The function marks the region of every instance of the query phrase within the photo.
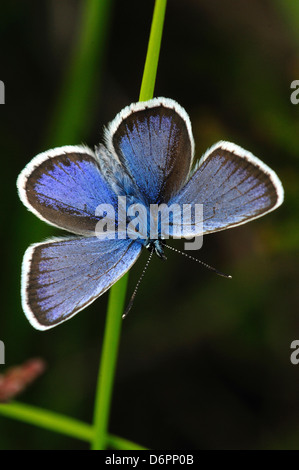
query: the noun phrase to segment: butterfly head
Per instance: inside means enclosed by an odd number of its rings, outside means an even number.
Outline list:
[[[154,240],[148,239],[145,245],[145,249],[146,248],[150,251],[154,251],[157,256],[163,260],[167,260],[167,258],[164,253],[164,247],[165,241],[164,243],[163,239],[156,239]]]

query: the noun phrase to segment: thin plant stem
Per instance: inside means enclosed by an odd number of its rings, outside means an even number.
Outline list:
[[[9,402],[11,403],[0,404],[0,414],[5,417],[20,420],[29,424],[72,437],[83,441],[92,442],[94,431],[91,425],[69,417],[50,411],[45,410],[41,408],[18,402]],[[114,449],[143,450],[145,448],[136,443],[115,435],[106,435],[106,443],[108,447],[113,447]]]
[[[114,449],[123,450],[149,450],[144,447],[143,447],[136,443],[115,435],[108,434],[106,438],[107,446],[108,447],[110,447]]]
[[[94,437],[91,448],[94,450],[102,450],[106,448],[109,418],[112,393],[121,330],[122,316],[128,279],[128,274],[120,279],[117,284],[111,288],[110,293],[102,353],[99,371],[95,402],[94,417],[94,424],[95,430]],[[165,14],[167,0],[156,0],[154,10],[147,52],[141,87],[139,99],[142,101],[151,99],[153,96],[163,29]]]
[[[158,65],[160,50],[161,46],[163,29],[166,9],[167,0],[156,0],[154,10],[152,23],[144,69],[139,96],[139,101],[145,101],[153,98]]]
[[[0,404],[0,414],[4,416],[16,419],[50,430],[82,440],[90,442],[93,436],[93,429],[91,425],[57,413],[33,406],[17,402],[12,402],[5,404]]]
[[[113,384],[117,359],[120,334],[121,329],[122,313],[124,305],[128,278],[126,276],[122,281],[117,283],[111,291],[109,297],[104,337],[98,379],[95,401],[94,420],[94,424],[95,432],[91,447],[93,450],[106,449],[106,437],[109,418]]]

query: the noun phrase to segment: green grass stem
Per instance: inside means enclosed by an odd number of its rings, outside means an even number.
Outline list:
[[[128,279],[128,274],[126,274],[110,289],[110,293],[107,316],[103,348],[99,372],[96,396],[94,420],[95,429],[94,440],[92,444],[92,450],[98,450],[105,449],[106,443],[105,437],[108,432],[108,426],[110,411],[111,398],[117,359],[117,353],[121,330],[122,316]],[[140,93],[140,100],[147,100],[153,97],[161,42],[164,22],[166,6],[166,0],[156,0],[154,10],[147,53],[142,81]]]
[[[20,420],[27,423],[49,430],[72,437],[85,441],[91,442],[93,435],[93,429],[91,425],[59,414],[51,411],[44,410],[44,409],[18,402],[12,402],[5,404],[0,404],[0,415]]]
[[[33,425],[71,437],[88,442],[92,442],[94,433],[93,427],[89,424],[57,413],[33,406],[18,402],[12,402],[5,404],[0,404],[0,414],[5,417],[20,420],[31,425]],[[122,450],[142,450],[145,448],[136,443],[114,435],[106,435],[106,446],[112,448]]]

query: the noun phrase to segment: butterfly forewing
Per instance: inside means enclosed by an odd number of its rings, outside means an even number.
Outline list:
[[[94,153],[86,147],[72,147],[68,146],[55,149],[43,153],[34,158],[25,168],[18,178],[18,187],[20,196],[25,205],[41,219],[53,225],[77,234],[89,234],[94,231],[99,218],[95,216],[96,207],[102,203],[116,204],[116,196],[103,177],[100,171],[98,162]]]
[[[273,210],[283,202],[283,188],[275,172],[254,156],[237,145],[227,142],[218,142],[204,156],[188,182],[171,203],[196,205],[194,204],[203,204],[203,217],[202,232],[198,233],[191,232],[190,235],[200,235],[225,229],[242,224],[259,217]],[[174,236],[182,227],[172,227]]]
[[[144,103],[138,103],[123,110],[110,125],[106,134],[106,141],[109,150],[115,153],[124,166],[129,172],[148,204],[167,202],[181,187],[185,182],[188,176],[193,156],[194,146],[189,117],[183,109],[174,101],[161,98]]]

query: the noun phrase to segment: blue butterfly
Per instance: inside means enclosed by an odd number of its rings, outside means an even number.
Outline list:
[[[19,175],[17,185],[20,199],[29,210],[46,222],[76,235],[68,238],[54,238],[44,242],[31,245],[25,253],[22,268],[22,305],[29,322],[39,330],[49,329],[67,320],[84,308],[105,292],[130,269],[139,256],[144,246],[163,259],[164,255],[164,238],[181,236],[182,222],[172,223],[167,233],[159,231],[157,238],[151,238],[147,219],[141,216],[143,237],[117,236],[99,238],[95,227],[105,219],[105,211],[99,214],[97,208],[103,204],[116,209],[120,197],[126,197],[126,204],[142,203],[148,212],[150,205],[168,204],[189,205],[203,204],[202,228],[198,230],[193,216],[189,221],[189,232],[184,232],[184,236],[197,236],[237,226],[259,217],[277,208],[283,201],[284,194],[281,182],[272,170],[249,152],[230,142],[219,141],[207,151],[193,169],[194,143],[190,120],[185,110],[172,99],[156,98],[145,102],[134,103],[122,110],[108,126],[104,135],[105,144],[97,146],[94,151],[85,146],[66,146],[47,151],[36,156]],[[115,218],[115,225],[120,226],[120,218]],[[132,219],[125,216],[125,226]]]

